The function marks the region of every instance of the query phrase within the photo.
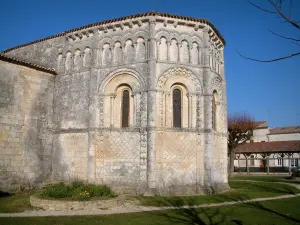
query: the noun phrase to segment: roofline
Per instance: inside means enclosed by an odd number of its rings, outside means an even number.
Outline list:
[[[11,63],[19,65],[28,67],[34,69],[44,72],[51,73],[49,74],[57,75],[56,71],[54,69],[48,68],[35,64],[14,58],[10,56],[5,55],[2,53],[0,53],[0,60]]]
[[[158,16],[171,18],[176,19],[180,19],[188,21],[197,22],[203,23],[209,25],[216,34],[220,39],[222,41],[223,45],[226,45],[226,41],[214,25],[210,22],[204,19],[195,18],[191,17],[177,15],[173,14],[166,13],[162,13],[151,11],[153,12],[149,12],[131,15],[113,19],[101,21],[86,25],[76,28],[71,29],[58,34],[47,37],[37,40],[23,44],[4,50],[2,53],[6,53],[16,49],[30,45],[41,42],[51,39],[63,36],[69,33],[89,28],[96,26],[107,24],[115,22],[120,22],[129,19],[135,19],[148,16]]]
[[[264,150],[260,151],[256,151],[256,152],[251,151],[247,152],[249,151],[241,152],[235,152],[235,154],[254,154],[269,153],[273,153],[271,154],[278,153],[300,153],[300,150],[296,150],[292,151],[294,150],[286,151],[280,151],[282,150],[275,151],[271,151]]]
[[[267,135],[271,135],[284,134],[293,134],[300,133],[300,131],[297,131],[293,132],[278,132],[278,133],[276,132],[272,133],[271,132]]]

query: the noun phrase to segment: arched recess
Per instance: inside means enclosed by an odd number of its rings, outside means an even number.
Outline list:
[[[72,54],[69,50],[66,54],[65,66],[65,70],[68,72],[71,71],[73,65],[72,60]]]
[[[220,126],[220,122],[219,113],[220,103],[218,93],[216,90],[214,90],[212,96],[212,129],[216,131],[218,131]]]
[[[129,40],[126,40],[125,45],[125,56],[124,61],[127,63],[131,63],[135,61],[135,54],[136,56],[135,47],[133,41],[131,39],[127,39]]]
[[[116,43],[115,41],[114,48],[114,54],[113,54],[114,56],[113,63],[117,65],[122,63],[123,61],[123,50],[121,44],[121,42],[117,41]]]
[[[167,60],[168,58],[168,50],[167,41],[166,37],[162,36],[159,41],[158,44],[158,50],[157,52],[159,61],[160,60]]]
[[[92,63],[92,52],[90,47],[86,47],[83,52],[83,67],[86,68],[90,67]]]
[[[78,49],[76,49],[74,53],[74,69],[75,71],[79,71],[81,69],[82,65],[81,55],[81,51]]]
[[[158,99],[159,104],[157,108],[157,115],[160,115],[157,126],[168,127],[195,128],[197,119],[197,103],[201,94],[202,90],[200,82],[196,76],[190,71],[184,68],[172,68],[163,73],[159,78],[157,84],[157,89],[159,90]],[[174,109],[174,90],[180,90],[180,104],[181,110],[176,111],[180,111],[181,117],[180,122],[181,126],[178,126],[178,124],[175,120]],[[177,104],[179,100],[176,100]]]
[[[103,103],[99,105],[103,105],[103,109],[99,109],[103,120],[102,126],[107,127],[123,128],[126,127],[136,127],[140,125],[139,123],[140,119],[138,117],[140,113],[141,91],[145,89],[145,84],[143,80],[139,74],[132,70],[122,69],[114,72],[109,75],[102,83],[99,88],[99,95],[103,96]],[[127,104],[128,112],[127,110],[128,116],[124,110],[124,104]],[[128,95],[128,99],[127,103],[124,103],[125,99]],[[127,122],[124,126],[125,119]]]
[[[64,61],[63,63],[64,59],[63,54],[61,53],[59,53],[57,57],[57,69],[59,72],[63,72],[64,70]]]
[[[170,42],[170,50],[169,48],[170,56],[170,61],[175,62],[179,61],[178,60],[178,41],[174,38],[172,38]]]
[[[180,54],[179,56],[180,62],[187,64],[190,63],[190,53],[189,44],[187,40],[182,40],[181,44],[180,45]]]

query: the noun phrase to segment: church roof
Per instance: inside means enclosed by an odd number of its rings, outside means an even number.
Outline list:
[[[248,154],[255,153],[271,153],[290,152],[300,152],[300,141],[275,141],[271,142],[259,142],[247,143],[239,145],[237,147],[235,150],[236,153],[241,153],[245,154],[250,153]]]
[[[8,56],[2,53],[0,53],[0,60],[3,61],[19,65],[24,66],[38,70],[49,73],[55,75],[57,74],[55,70],[51,68],[49,68],[32,63],[21,60],[10,56]]]
[[[6,53],[13,50],[33,44],[47,40],[59,37],[69,33],[89,28],[96,26],[112,23],[116,22],[120,22],[129,19],[135,19],[144,17],[149,16],[157,16],[184,20],[194,22],[198,22],[206,24],[210,26],[223,43],[225,46],[226,42],[225,40],[220,33],[214,25],[208,21],[204,19],[202,19],[190,17],[178,15],[173,14],[156,12],[152,11],[152,12],[141,13],[123,17],[106,20],[86,25],[76,28],[65,31],[56,35],[51,36],[41,39],[27,43],[7,49],[2,52]]]

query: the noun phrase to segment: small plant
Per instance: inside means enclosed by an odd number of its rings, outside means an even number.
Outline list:
[[[79,198],[78,196],[79,200],[90,200],[91,198],[91,193],[86,190],[83,191],[79,193]]]
[[[100,185],[90,184],[86,187],[89,189],[93,196],[108,197],[115,197],[116,195],[109,187],[105,185]]]
[[[65,184],[61,182],[62,183],[54,184],[50,185],[45,188],[44,189],[41,194],[41,195],[45,197],[60,198],[64,198],[71,197],[72,195],[72,190],[71,192],[70,187],[66,186]]]

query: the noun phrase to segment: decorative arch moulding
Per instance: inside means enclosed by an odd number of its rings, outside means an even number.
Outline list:
[[[100,32],[107,33],[111,29],[113,32],[118,26],[122,29],[124,29],[126,25],[130,28],[136,24],[139,26],[146,22],[162,22],[165,26],[170,25],[175,26],[181,25],[193,27],[196,32],[201,28],[206,28],[211,38],[218,44],[219,48],[221,48],[227,43],[215,26],[207,20],[177,15],[167,13],[151,12],[145,12],[147,13],[142,13],[109,20],[102,21],[86,25],[76,28],[65,31],[58,34],[37,40],[7,49],[2,52],[6,53],[19,48],[31,45],[37,43],[60,37],[65,36],[67,40],[74,40],[87,37],[91,37]]]

